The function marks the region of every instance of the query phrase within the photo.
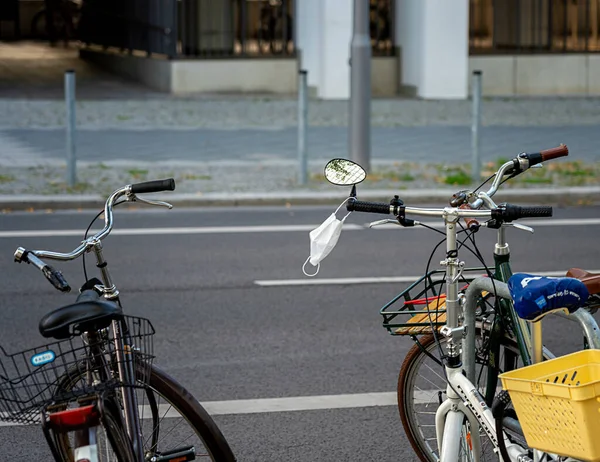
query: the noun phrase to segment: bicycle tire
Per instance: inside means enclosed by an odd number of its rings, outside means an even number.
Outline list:
[[[409,351],[404,360],[399,372],[397,393],[398,397],[398,408],[404,431],[417,457],[423,462],[435,462],[439,461],[437,443],[435,436],[435,425],[418,421],[420,413],[416,411],[413,401],[415,387],[413,378],[418,372],[428,356],[423,350],[435,355],[438,349],[433,335],[429,334],[420,339],[421,347],[415,344]],[[517,344],[511,338],[503,337],[501,342],[502,346],[510,348],[513,353],[518,352]],[[434,431],[432,436],[425,435],[421,428],[430,428]],[[429,411],[425,415],[434,416],[438,406]],[[490,458],[496,461],[498,456],[491,451]],[[482,434],[482,449],[487,437]],[[481,338],[480,330],[478,329],[477,338]],[[434,441],[434,446],[430,445],[428,441]],[[483,453],[481,460],[486,460]]]
[[[143,380],[144,384],[138,388],[146,393],[150,402],[150,396],[157,395],[162,398],[174,409],[178,412],[201,441],[211,460],[215,462],[234,462],[236,459],[227,441],[214,421],[201,404],[194,398],[192,394],[188,391],[172,377],[153,365],[150,372],[150,377]],[[65,375],[71,381],[63,383],[62,387],[73,387],[77,379],[85,377],[85,365],[83,362]],[[68,462],[72,461],[70,445],[66,439],[57,439],[58,448],[64,461]],[[137,373],[138,381],[147,374],[147,366],[138,364]],[[160,425],[167,419],[168,409],[158,423]],[[117,434],[109,433],[116,439],[121,437]],[[116,452],[122,450],[118,446],[112,448]],[[121,428],[119,433],[124,434],[125,430]],[[151,432],[155,431],[157,427],[152,427]],[[129,462],[125,460],[117,459],[121,462]],[[157,453],[157,448],[151,449]],[[143,448],[146,453],[147,448]]]

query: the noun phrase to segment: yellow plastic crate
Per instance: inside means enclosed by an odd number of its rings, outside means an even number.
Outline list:
[[[543,451],[586,461],[600,461],[600,350],[585,350],[505,373],[500,375],[503,387],[510,395],[529,446]]]

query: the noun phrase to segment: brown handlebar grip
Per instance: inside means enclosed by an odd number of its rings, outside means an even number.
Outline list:
[[[553,148],[541,151],[540,153],[542,157],[542,161],[546,161],[561,157],[568,156],[569,152],[568,148],[565,144],[561,144],[560,146]]]
[[[467,228],[468,229],[472,231],[477,230],[480,226],[480,224],[477,219],[468,217],[464,218]],[[468,204],[463,204],[458,207],[461,209],[471,209],[470,205]]]

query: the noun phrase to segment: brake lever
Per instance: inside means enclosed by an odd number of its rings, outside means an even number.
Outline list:
[[[383,219],[381,220],[380,220],[369,223],[368,227],[371,228],[382,225],[387,224],[395,224],[399,226],[400,226],[400,224],[397,220],[389,219]]]
[[[522,224],[516,223],[513,223],[509,224],[504,224],[507,226],[511,226],[518,229],[529,232],[533,234],[534,233],[534,229],[533,228]]]
[[[157,200],[143,199],[133,194],[129,194],[131,195],[128,195],[128,200],[134,202],[138,201],[150,205],[163,206],[169,208],[167,209],[172,209],[173,205],[167,202]]]

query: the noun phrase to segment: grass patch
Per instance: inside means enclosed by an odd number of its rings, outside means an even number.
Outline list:
[[[180,179],[183,180],[210,180],[212,179],[211,175],[203,174],[183,174]]]
[[[132,178],[137,179],[142,179],[142,178],[147,176],[148,172],[148,170],[144,169],[129,169],[131,170],[127,170],[127,172]]]
[[[90,166],[90,168],[103,170],[107,170],[111,168],[105,164],[101,162],[101,163]]]
[[[126,121],[132,119],[132,116],[128,115],[118,115],[116,116],[117,120],[122,121]]]
[[[530,177],[528,178],[523,178],[523,182],[525,183],[532,184],[551,184],[553,183],[553,179],[549,177]]]
[[[15,177],[11,175],[7,174],[0,174],[0,184],[5,183],[9,183],[14,181],[15,179]]]
[[[471,184],[471,177],[469,173],[459,167],[451,168],[441,177],[443,184],[454,185],[467,185]]]

